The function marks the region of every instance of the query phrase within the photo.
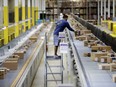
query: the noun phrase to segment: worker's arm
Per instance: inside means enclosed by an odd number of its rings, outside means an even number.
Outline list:
[[[68,22],[67,21],[66,26],[70,31],[71,31],[75,32],[70,26]]]

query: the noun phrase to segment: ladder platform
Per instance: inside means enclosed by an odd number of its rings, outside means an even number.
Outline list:
[[[49,74],[62,74],[60,73],[46,73]]]
[[[56,60],[61,59],[61,56],[59,56],[56,58],[53,57],[55,56],[47,56],[46,59],[51,60]]]
[[[46,80],[49,81],[62,81],[60,80]]]

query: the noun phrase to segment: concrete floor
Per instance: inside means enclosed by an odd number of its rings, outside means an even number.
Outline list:
[[[39,67],[37,73],[33,82],[32,87],[44,87],[44,73],[45,69],[44,64],[44,56]],[[72,74],[69,78],[68,73],[68,68],[67,57],[65,53],[63,56],[63,63],[64,67],[63,76],[63,83],[66,84],[70,83],[73,84],[75,83],[75,76]],[[51,35],[51,36],[48,43],[49,47],[48,45],[48,51],[47,55],[49,55],[53,56],[54,54],[53,38],[53,35]],[[57,85],[56,82],[48,82],[48,87],[57,87],[58,83]],[[58,61],[54,60],[53,60],[49,62],[50,66],[52,63],[52,65],[56,65],[57,63],[57,66],[59,61],[57,60]],[[58,68],[54,68],[53,70],[52,68],[53,72],[56,72],[57,71],[58,73],[59,69]],[[60,79],[60,75],[55,75],[56,79]],[[53,79],[53,76],[52,75],[47,78],[49,79]]]

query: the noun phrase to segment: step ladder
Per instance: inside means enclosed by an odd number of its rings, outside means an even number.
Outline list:
[[[54,58],[54,54],[53,56],[48,56],[47,53],[47,49],[48,51],[47,46],[47,39],[46,37],[45,46],[45,55],[44,59],[45,57],[44,61],[45,65],[44,78],[44,87],[49,87],[49,85],[47,85],[51,82],[54,82],[56,85],[64,83],[63,82],[63,68],[64,70],[63,64],[63,60],[62,56],[58,56],[58,58]],[[55,72],[54,70],[55,68]]]

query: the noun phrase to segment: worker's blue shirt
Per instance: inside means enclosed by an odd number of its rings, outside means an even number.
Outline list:
[[[59,35],[59,32],[63,32],[66,27],[71,31],[74,31],[70,26],[68,22],[65,20],[59,20],[56,24],[56,28],[54,32],[54,35]]]

